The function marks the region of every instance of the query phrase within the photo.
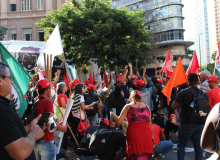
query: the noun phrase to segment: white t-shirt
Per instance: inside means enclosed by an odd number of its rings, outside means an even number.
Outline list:
[[[83,108],[80,108],[81,112],[81,119],[84,120],[85,119],[84,110],[81,109]],[[75,117],[79,118],[80,120],[80,114],[78,110],[78,113],[73,113],[72,111],[72,115]],[[85,102],[84,97],[82,94],[81,97],[79,107],[81,107],[81,103],[84,103]]]

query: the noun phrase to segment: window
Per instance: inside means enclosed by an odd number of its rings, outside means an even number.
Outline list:
[[[24,41],[32,41],[32,29],[22,29],[22,36]]]
[[[32,10],[32,0],[21,0],[21,10],[24,11]]]
[[[16,0],[10,0],[10,11],[16,11]]]
[[[11,31],[10,29],[11,36],[11,40],[16,40],[17,33],[16,32],[17,30],[16,29],[12,29]]]
[[[43,10],[44,8],[44,0],[37,0],[37,10]],[[114,5],[113,7],[115,7]]]
[[[40,41],[44,41],[44,30],[40,30],[39,28],[38,33],[38,40]]]

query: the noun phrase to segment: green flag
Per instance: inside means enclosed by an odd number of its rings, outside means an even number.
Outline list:
[[[25,98],[24,96],[26,93],[28,89],[28,87],[29,79],[31,78],[21,65],[9,52],[0,41],[0,50],[1,58],[2,62],[3,62],[9,66],[10,73],[12,77],[14,77],[13,85],[12,86],[12,92],[10,95],[9,99],[14,101],[16,111],[20,118],[21,117],[22,117],[27,107],[27,103]]]

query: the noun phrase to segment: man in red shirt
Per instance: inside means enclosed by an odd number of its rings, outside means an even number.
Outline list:
[[[218,88],[219,80],[219,78],[217,76],[213,75],[209,77],[208,80],[209,86],[211,90],[207,93],[209,100],[210,108],[210,112],[214,106],[218,103],[220,102],[220,88]]]
[[[55,160],[56,156],[56,146],[54,143],[54,132],[50,132],[47,128],[46,131],[46,132],[43,138],[40,142],[35,145],[34,149],[37,160]],[[47,79],[42,79],[37,82],[38,95],[39,93],[38,100],[40,97],[44,97],[44,99],[40,99],[37,103],[36,110],[36,116],[37,116],[46,112],[52,113],[51,114],[51,118],[54,114],[53,103],[50,99],[49,101],[50,91],[50,85],[51,85]],[[59,130],[63,132],[65,132],[67,131],[67,127],[65,126],[60,126],[57,122],[57,130]]]
[[[165,137],[164,133],[161,127],[155,124],[152,124],[153,129],[154,145],[154,155],[153,160],[156,160],[163,157],[166,154],[173,148],[173,143],[171,141],[167,141]]]

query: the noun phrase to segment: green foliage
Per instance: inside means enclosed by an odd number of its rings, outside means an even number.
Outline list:
[[[64,49],[68,63],[80,66],[83,64],[90,65],[91,58],[101,66],[106,69],[114,70],[116,65],[117,67],[122,68],[129,62],[135,64],[135,60],[138,59],[138,67],[146,65],[146,59],[147,55],[151,50],[153,46],[149,43],[152,41],[152,37],[149,32],[145,28],[146,24],[144,22],[142,16],[144,12],[139,10],[135,12],[130,11],[126,8],[112,8],[110,0],[82,0],[79,4],[77,0],[73,0],[62,5],[61,9],[51,11],[40,23],[36,23],[38,27],[44,29],[46,32],[51,33],[58,22]],[[46,40],[48,37],[45,37]]]
[[[216,51],[212,54],[211,59],[214,61],[216,61],[216,57],[217,51]]]
[[[0,26],[0,40],[3,40],[4,36],[6,33],[7,28],[2,26]]]
[[[212,74],[215,66],[215,63],[209,63],[207,66],[207,70]]]
[[[194,52],[194,51],[189,48],[188,47],[185,51],[185,59],[190,59],[191,60],[193,56]]]

